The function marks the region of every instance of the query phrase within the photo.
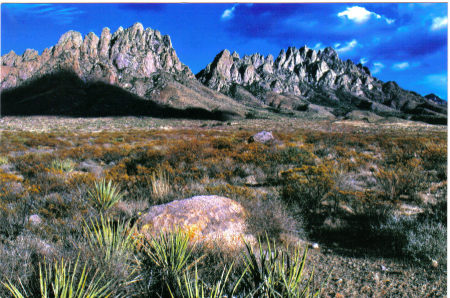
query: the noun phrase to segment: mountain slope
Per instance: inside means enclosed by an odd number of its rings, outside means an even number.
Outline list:
[[[38,79],[46,75],[63,71],[75,73],[83,82],[101,82],[118,87],[141,98],[150,100],[176,108],[200,108],[211,111],[216,110],[233,110],[244,115],[246,108],[225,95],[212,91],[200,84],[187,66],[180,62],[173,47],[169,35],[162,36],[159,31],[148,28],[144,30],[142,24],[138,23],[127,29],[119,28],[115,33],[111,34],[108,28],[103,29],[100,39],[92,31],[83,38],[79,32],[70,31],[62,35],[57,44],[49,49],[45,49],[40,56],[37,51],[28,49],[20,56],[12,52],[0,58],[1,69],[0,86],[2,91],[19,87],[34,79]],[[54,81],[55,88],[60,82]]]
[[[67,71],[59,71],[28,81],[18,87],[4,91],[2,95],[2,115],[53,115],[79,117],[129,116],[148,116],[160,118],[175,118],[221,120],[222,121],[235,118],[240,115],[231,112],[221,111],[210,111],[202,108],[188,107],[183,109],[161,104],[148,99],[144,99],[121,88],[104,82],[84,82],[75,73]]]
[[[425,121],[433,123],[447,123],[447,109],[446,105],[423,97],[416,93],[402,89],[394,82],[383,82],[372,76],[369,69],[361,64],[356,65],[349,60],[342,62],[335,50],[329,47],[317,52],[305,46],[299,49],[290,46],[287,51],[282,50],[276,59],[270,55],[266,57],[259,54],[247,55],[242,58],[236,53],[230,54],[229,50],[224,50],[216,56],[214,60],[196,75],[197,79],[206,86],[234,98],[239,101],[258,106],[269,106],[304,111],[314,104],[331,107],[336,115],[343,115],[355,109],[368,110],[384,115],[400,116],[408,119]]]

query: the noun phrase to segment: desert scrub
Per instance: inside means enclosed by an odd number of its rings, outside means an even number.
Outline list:
[[[62,159],[64,160],[58,159],[56,159],[52,161],[51,166],[52,169],[67,173],[74,171],[76,164],[73,160],[69,159]]]
[[[123,196],[116,184],[113,185],[111,180],[107,182],[103,178],[100,182],[95,182],[93,189],[88,191],[89,198],[91,202],[97,210],[101,211],[105,211],[109,209],[119,202]]]
[[[40,297],[44,298],[51,297],[72,297],[76,298],[89,297],[106,297],[111,295],[111,282],[104,280],[102,275],[100,275],[98,271],[94,271],[85,265],[81,268],[79,265],[79,259],[78,257],[74,265],[63,259],[52,264],[45,261],[39,264],[39,278],[31,281],[31,283],[39,283],[37,284],[24,286],[20,281],[18,286],[8,281],[2,283],[7,289],[12,297],[18,298],[27,297]]]
[[[412,200],[417,193],[417,192],[423,189],[426,176],[423,171],[421,159],[413,158],[402,164],[398,164],[394,167],[381,168],[374,174],[380,189],[381,195],[383,198],[392,202],[398,201],[401,195],[408,195]]]
[[[288,165],[292,164],[297,166],[308,165],[314,165],[316,156],[312,153],[312,149],[305,146],[288,145],[288,146],[277,151],[273,155],[273,159],[278,162],[282,164],[286,164]]]
[[[246,251],[243,255],[246,268],[243,274],[242,281],[244,292],[250,297],[314,297],[320,294],[320,288],[315,290],[312,284],[314,276],[314,268],[308,277],[305,271],[307,252],[306,247],[303,252],[298,246],[291,252],[277,248],[274,242],[271,242],[267,236],[264,245],[259,237],[258,241],[259,251],[255,253],[252,246],[246,243]],[[267,247],[264,250],[263,246]]]
[[[446,225],[441,222],[434,220],[427,215],[417,216],[404,216],[391,214],[386,221],[377,226],[373,227],[374,233],[384,237],[389,236],[393,241],[391,242],[392,248],[398,255],[403,256],[411,260],[428,265],[432,260],[436,260],[441,264],[446,264],[447,258],[447,236]]]
[[[307,214],[311,214],[316,212],[322,200],[333,188],[335,184],[333,177],[334,170],[331,165],[322,165],[312,166],[305,165],[301,167],[282,172],[283,181],[282,196],[283,200],[289,204],[294,204],[301,208],[301,211]]]

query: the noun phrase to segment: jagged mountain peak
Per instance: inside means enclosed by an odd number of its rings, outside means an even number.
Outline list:
[[[85,104],[86,101],[82,94],[94,90],[90,85],[101,84],[109,92],[116,90],[105,86],[118,87],[125,92],[127,98],[137,97],[143,100],[147,100],[179,109],[196,108],[212,111],[229,109],[241,112],[246,108],[228,97],[208,89],[198,82],[189,68],[180,61],[172,45],[170,37],[150,28],[146,28],[139,22],[127,28],[119,27],[114,33],[107,27],[103,28],[100,37],[91,31],[83,37],[81,33],[76,31],[69,31],[63,34],[55,45],[43,51],[41,55],[35,50],[28,49],[20,56],[12,51],[0,58],[1,67],[0,88],[3,94],[8,94],[8,104],[2,105],[15,113],[22,107],[19,102],[27,102],[37,97],[43,104],[51,102],[62,94],[70,94],[74,101]],[[30,96],[27,85],[36,87],[41,81],[45,83],[39,94]],[[52,78],[66,79],[71,84],[63,84],[57,80],[51,85]],[[103,95],[94,92],[98,100],[102,101]],[[113,106],[117,104],[108,99],[103,99]],[[39,107],[40,103],[33,103],[33,107]],[[144,114],[152,114],[147,111],[140,111]],[[82,84],[72,76],[81,79]],[[15,95],[18,102],[14,105]],[[65,115],[71,112],[63,111]],[[108,109],[107,103],[104,109]]]
[[[188,67],[180,62],[173,47],[169,35],[163,35],[158,31],[149,28],[145,29],[141,23],[137,23],[126,29],[120,27],[112,35],[109,28],[105,27],[102,31],[100,38],[92,31],[83,37],[80,32],[71,30],[62,35],[55,46],[44,50],[40,56],[37,51],[29,49],[19,56],[12,51],[1,58],[2,71],[1,82],[1,90],[19,86],[28,79],[37,77],[63,69],[73,71],[81,78],[85,80],[101,80],[128,89],[140,96],[144,96],[147,91],[145,87],[139,86],[130,87],[131,81],[144,80],[137,85],[145,85],[145,81],[149,79],[154,73],[165,72],[193,80],[194,76]]]
[[[405,90],[400,87],[394,82],[384,83],[373,77],[368,67],[361,64],[356,64],[349,60],[344,61],[340,59],[337,51],[331,47],[317,51],[306,46],[298,48],[291,46],[286,49],[281,49],[275,60],[269,55],[265,57],[258,53],[246,55],[240,59],[238,54],[231,60],[228,51],[223,51],[204,69],[199,72],[196,76],[198,80],[208,87],[235,98],[245,97],[249,101],[262,106],[272,106],[290,109],[304,109],[305,105],[314,104],[324,105],[334,109],[336,114],[355,109],[363,109],[370,110],[383,115],[404,115],[408,118],[418,115],[434,118],[439,118],[438,122],[443,122],[447,112],[443,107],[435,107],[431,101],[427,101],[417,93]]]

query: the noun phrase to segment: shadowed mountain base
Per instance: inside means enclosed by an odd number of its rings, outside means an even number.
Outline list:
[[[180,118],[224,121],[240,116],[232,112],[215,110],[211,111],[200,108],[193,108],[179,109],[162,105],[153,101],[141,98],[119,87],[100,82],[85,82],[72,72],[60,71],[34,80],[19,87],[7,90],[1,93],[1,116],[47,115],[82,117],[130,116],[147,116],[161,118]]]

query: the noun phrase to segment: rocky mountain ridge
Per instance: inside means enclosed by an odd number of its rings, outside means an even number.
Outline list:
[[[17,86],[31,78],[52,72],[56,70],[72,70],[81,78],[85,80],[98,80],[129,89],[128,83],[133,79],[138,81],[133,87],[133,91],[140,96],[144,96],[147,90],[145,86],[146,80],[151,74],[160,71],[189,78],[194,77],[190,69],[179,61],[168,35],[162,36],[159,31],[148,28],[144,30],[142,24],[138,23],[127,29],[120,28],[112,35],[109,28],[104,28],[99,39],[92,31],[83,38],[80,32],[70,31],[62,35],[56,45],[43,51],[40,56],[36,50],[27,49],[21,56],[11,52],[1,58],[2,70],[1,89],[6,89]]]
[[[14,102],[26,103],[38,98],[48,103],[53,102],[61,95],[76,93],[72,100],[83,99],[84,93],[94,90],[87,85],[83,86],[83,92],[78,92],[74,88],[58,86],[57,79],[52,87],[46,78],[46,89],[40,88],[38,95],[21,92],[19,96],[10,92],[42,77],[61,72],[72,72],[85,83],[99,82],[120,88],[134,96],[179,109],[198,108],[210,111],[229,111],[241,116],[248,115],[250,110],[259,109],[287,110],[296,113],[314,113],[324,117],[344,116],[354,110],[367,110],[383,116],[392,116],[443,124],[447,122],[447,103],[434,98],[423,97],[416,93],[402,89],[394,82],[383,82],[372,76],[368,68],[360,64],[356,65],[350,60],[342,61],[334,49],[330,47],[318,52],[305,46],[299,49],[292,47],[281,51],[276,60],[271,54],[266,57],[259,54],[241,57],[224,49],[214,60],[195,76],[189,68],[180,61],[172,45],[170,37],[150,28],[144,29],[143,24],[137,23],[125,30],[121,27],[112,34],[109,28],[104,28],[100,37],[91,32],[83,38],[80,32],[72,31],[63,34],[56,45],[43,51],[40,56],[36,50],[27,49],[21,56],[11,52],[0,58],[1,71],[0,86],[2,93],[9,92],[7,105],[2,99],[3,106],[13,108],[16,112],[22,108]],[[93,97],[101,89],[96,88]]]
[[[109,28],[104,28],[100,37],[91,32],[83,38],[80,32],[70,31],[62,35],[56,45],[43,51],[40,56],[36,50],[27,49],[21,56],[11,52],[3,56],[0,61],[1,68],[0,87],[2,91],[9,90],[22,86],[43,76],[59,72],[72,72],[85,82],[101,82],[122,88],[133,95],[162,104],[177,108],[201,108],[211,111],[229,108],[240,109],[240,105],[230,98],[206,88],[196,80],[195,76],[187,66],[181,63],[172,45],[170,37],[150,28],[145,29],[141,23],[136,23],[131,27],[124,30],[121,26],[116,32],[111,33]]]
[[[330,107],[335,114],[343,113],[356,109],[369,110],[380,114],[393,115],[406,115],[407,118],[426,117],[431,121],[446,122],[447,105],[423,97],[416,93],[402,89],[394,82],[383,82],[372,76],[368,68],[360,64],[356,65],[350,60],[342,61],[335,50],[329,47],[317,52],[304,46],[299,49],[290,46],[286,51],[282,49],[276,60],[271,54],[265,57],[257,53],[240,58],[236,52],[230,53],[227,49],[220,52],[215,59],[196,75],[197,79],[206,86],[241,101],[261,106],[269,106],[304,111],[315,105]]]

